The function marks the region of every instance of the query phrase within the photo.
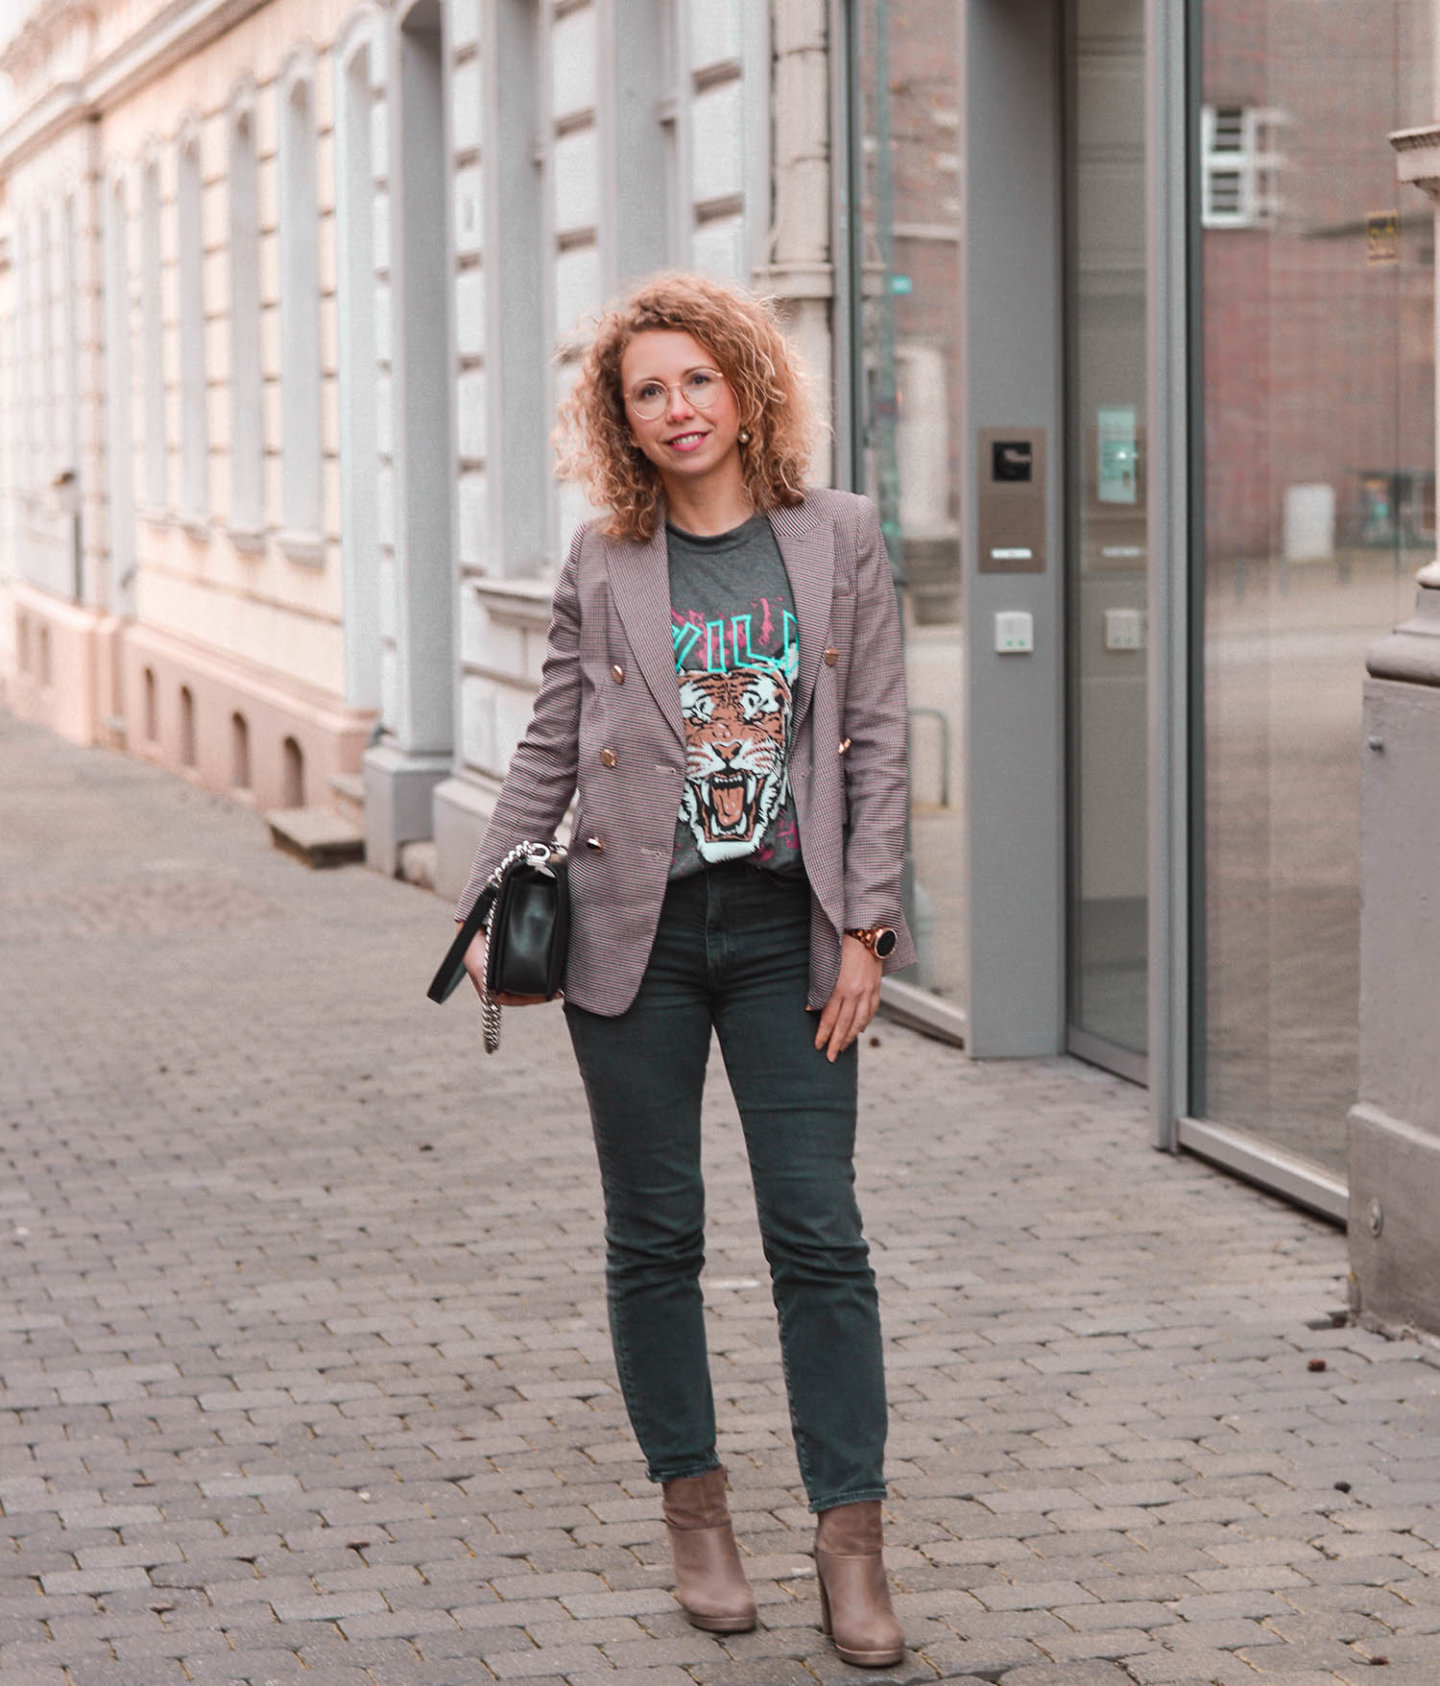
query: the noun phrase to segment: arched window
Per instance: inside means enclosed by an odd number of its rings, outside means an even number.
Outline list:
[[[158,700],[156,675],[153,668],[146,666],[143,671],[144,732],[146,741],[153,744],[159,740]]]
[[[182,479],[181,516],[200,526],[208,521],[208,437],[202,199],[203,187],[200,136],[197,124],[183,130],[179,146],[177,198]]]
[[[197,763],[195,711],[193,694],[188,686],[182,686],[180,690],[180,712],[181,736],[180,751],[182,764],[187,767],[192,767]]]
[[[305,805],[305,784],[303,752],[294,737],[287,736],[283,744],[282,793],[282,808],[299,808]]]
[[[547,369],[554,342],[547,323],[547,256],[551,247],[549,205],[553,172],[550,142],[554,129],[546,34],[550,9],[516,0],[502,0],[496,7],[484,155],[495,164],[486,201],[485,250],[504,250],[504,261],[485,268],[489,313],[484,347],[489,429],[493,444],[486,454],[484,478],[494,557],[489,571],[521,576],[539,574],[550,551],[556,492],[547,468],[545,444],[555,407],[547,381],[523,378],[522,370]],[[583,43],[577,43],[574,82],[595,73],[593,54],[586,60]],[[582,252],[593,259],[598,252],[598,223]],[[461,496],[465,497],[467,463],[461,462]],[[568,25],[572,39],[585,20]]]
[[[61,352],[59,360],[56,469],[79,474],[80,462],[79,337],[77,330],[79,303],[77,294],[76,205],[74,194],[69,194],[63,200],[58,221],[56,263],[56,333]]]
[[[232,101],[229,138],[229,232],[230,388],[231,410],[229,527],[237,536],[250,537],[264,530],[263,383],[260,330],[260,256],[257,164],[253,91],[246,85]]]
[[[283,526],[290,554],[308,560],[321,561],[322,493],[320,437],[320,372],[317,247],[319,234],[313,82],[306,60],[295,62],[281,84],[280,143],[280,301]]]
[[[41,358],[39,392],[41,406],[40,429],[41,447],[39,465],[41,485],[47,485],[56,474],[59,436],[59,383],[60,365],[56,327],[58,227],[57,209],[52,203],[38,215],[39,290],[38,294],[41,316],[39,341]]]
[[[232,768],[231,781],[233,787],[240,790],[250,790],[251,783],[249,736],[248,725],[243,715],[237,711],[232,714],[231,723]]]
[[[115,176],[104,201],[104,282],[106,459],[112,606],[120,614],[133,614],[135,569],[134,490],[129,210],[124,177]]]
[[[395,451],[403,463],[396,521],[398,556],[395,622],[404,632],[396,647],[396,734],[405,744],[450,745],[453,727],[451,650],[454,596],[449,501],[453,459],[449,392],[454,380],[454,361],[449,341],[446,233],[448,187],[444,112],[446,96],[443,23],[440,0],[414,0],[399,26],[396,76],[399,108],[393,127],[392,202],[395,211],[393,267],[402,332],[396,378],[399,386]]]
[[[158,165],[152,157],[144,166],[141,190],[141,332],[144,392],[143,418],[144,440],[144,501],[153,512],[167,507],[166,385],[162,271],[161,198]]]
[[[380,606],[379,466],[377,355],[375,214],[377,195],[373,130],[377,107],[373,91],[375,31],[369,15],[364,13],[341,51],[336,80],[336,271],[339,354],[342,591],[344,607],[346,701],[353,707],[375,709],[381,702],[382,629]]]
[[[22,490],[32,491],[36,482],[35,439],[34,294],[32,267],[32,225],[28,217],[17,215],[15,221],[14,248],[14,272],[17,325],[15,344],[15,381],[18,407],[15,446],[18,484]]]

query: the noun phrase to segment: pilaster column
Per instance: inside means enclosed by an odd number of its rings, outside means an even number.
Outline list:
[[[1360,1096],[1349,1118],[1351,1304],[1367,1326],[1440,1332],[1440,1043],[1432,1021],[1440,989],[1440,616],[1440,559],[1419,570],[1414,613],[1369,651],[1365,690],[1362,789]],[[1440,128],[1440,122],[1392,135],[1400,181],[1418,186],[1434,200],[1440,237]],[[1436,339],[1440,349],[1440,292],[1437,288]],[[1437,382],[1437,438],[1440,442],[1440,387]]]
[[[772,0],[773,53],[771,110],[773,117],[773,215],[768,250],[754,277],[757,286],[779,299],[788,327],[814,381],[817,400],[828,421],[832,411],[834,259],[831,250],[832,181],[828,10],[826,0]],[[831,449],[828,439],[819,444],[811,472],[816,482],[828,485],[832,475]]]

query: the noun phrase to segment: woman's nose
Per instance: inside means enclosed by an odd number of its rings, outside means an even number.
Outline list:
[[[682,384],[677,383],[668,388],[668,401],[667,416],[672,419],[683,419],[695,415],[694,408],[685,397]]]

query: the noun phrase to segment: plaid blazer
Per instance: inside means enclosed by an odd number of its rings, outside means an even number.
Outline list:
[[[500,858],[519,841],[554,838],[573,795],[579,794],[570,855],[572,924],[564,994],[578,1007],[609,1017],[630,1006],[645,970],[665,894],[684,779],[686,740],[673,652],[667,552],[663,523],[648,545],[610,539],[589,522],[577,530],[556,586],[546,659],[530,725],[516,750],[456,911],[463,920]],[[768,515],[788,573],[798,623],[800,654],[789,763],[802,855],[811,886],[810,1007],[823,1007],[838,977],[843,930],[889,924],[900,936],[885,970],[911,965],[916,953],[901,910],[901,876],[908,801],[906,692],[896,596],[876,509],[867,497],[813,488],[801,504]]]

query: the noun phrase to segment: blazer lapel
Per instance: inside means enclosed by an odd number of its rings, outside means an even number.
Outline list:
[[[651,541],[644,544],[605,539],[607,575],[611,596],[624,627],[637,665],[661,712],[683,748],[686,742],[674,656],[667,555],[663,519]]]
[[[823,652],[823,640],[828,629],[833,594],[835,565],[833,528],[814,511],[810,503],[769,511],[769,519],[787,571],[795,603],[800,645],[800,670],[792,729],[798,729],[808,709]]]

